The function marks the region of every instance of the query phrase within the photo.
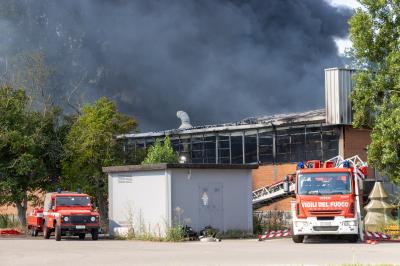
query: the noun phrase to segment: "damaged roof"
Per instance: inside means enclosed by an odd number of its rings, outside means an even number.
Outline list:
[[[190,128],[182,129],[171,129],[169,130],[140,133],[125,134],[117,136],[117,138],[141,138],[161,136],[168,134],[172,135],[177,134],[189,134],[213,132],[228,131],[248,129],[255,129],[270,126],[280,126],[296,124],[326,123],[326,112],[324,108],[315,110],[304,112],[280,114],[272,115],[258,116],[246,118],[237,122],[220,124],[210,125],[194,126]]]

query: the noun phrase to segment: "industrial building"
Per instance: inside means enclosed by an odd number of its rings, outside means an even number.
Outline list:
[[[123,144],[124,150],[129,153],[138,149],[145,149],[154,143],[157,138],[161,140],[168,134],[174,149],[185,158],[186,163],[201,164],[256,164],[260,167],[252,171],[252,182],[254,190],[281,180],[285,175],[294,173],[297,162],[311,160],[324,160],[340,155],[344,158],[357,155],[366,160],[366,149],[370,141],[370,129],[353,129],[352,124],[352,113],[351,102],[349,98],[353,84],[352,75],[356,72],[350,69],[333,68],[325,70],[325,108],[300,113],[282,114],[267,116],[252,117],[233,123],[199,126],[192,126],[186,112],[177,112],[183,124],[177,129],[154,132],[127,134],[117,137]],[[261,209],[271,209],[288,210],[290,206],[290,199],[285,199],[265,207]],[[375,171],[370,171],[365,190],[369,190],[372,185],[368,181],[375,181]],[[389,191],[393,191],[394,187],[388,187]]]

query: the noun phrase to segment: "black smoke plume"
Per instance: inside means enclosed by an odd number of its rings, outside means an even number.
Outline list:
[[[7,60],[21,53],[33,51],[42,51],[49,66],[54,70],[51,86],[52,93],[63,99],[70,97],[90,102],[100,96],[107,96],[117,101],[120,111],[137,117],[142,130],[153,130],[179,127],[179,122],[175,116],[177,110],[187,110],[194,125],[234,121],[254,115],[308,110],[321,107],[324,103],[323,68],[343,65],[333,37],[345,37],[348,32],[347,21],[351,14],[351,9],[333,7],[323,0],[230,0],[189,0],[82,0],[44,1],[30,0],[2,0],[0,4],[0,52],[2,67]]]

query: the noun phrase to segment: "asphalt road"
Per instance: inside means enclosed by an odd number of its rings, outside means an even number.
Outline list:
[[[24,238],[8,238],[0,237],[0,265],[55,265],[59,266],[64,265],[72,266],[85,265],[264,265],[268,264],[303,265],[341,265],[347,263],[376,264],[393,264],[400,265],[400,243],[382,243],[374,245],[312,240],[302,244],[295,244],[289,239],[278,239],[261,242],[254,240],[225,240],[221,242],[207,243],[200,242],[168,243],[134,241],[108,240],[91,241],[90,238],[84,241],[73,239],[64,239],[60,242],[56,242],[53,238],[49,240]]]

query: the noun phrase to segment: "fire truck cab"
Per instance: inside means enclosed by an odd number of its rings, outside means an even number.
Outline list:
[[[358,196],[360,191],[358,182],[359,178],[355,178],[358,174],[349,163],[342,163],[341,167],[335,167],[334,163],[327,161],[323,165],[318,161],[313,161],[306,164],[299,163],[296,175],[296,186],[295,191],[296,199],[292,207],[293,218],[292,229],[292,238],[295,243],[299,243],[303,242],[305,236],[316,235],[339,235],[352,242],[357,242],[360,234],[360,228],[361,224],[359,202]],[[366,167],[361,169],[360,174],[366,176]]]
[[[85,239],[86,233],[90,233],[92,237],[92,240],[98,240],[98,237],[100,225],[99,213],[93,210],[93,206],[91,203],[89,195],[75,192],[53,192],[51,193],[47,193],[45,197],[43,212],[43,223],[42,227],[44,238],[49,239],[52,232],[54,232],[56,241],[60,241],[62,236],[67,235],[73,235],[78,236],[81,240]]]

